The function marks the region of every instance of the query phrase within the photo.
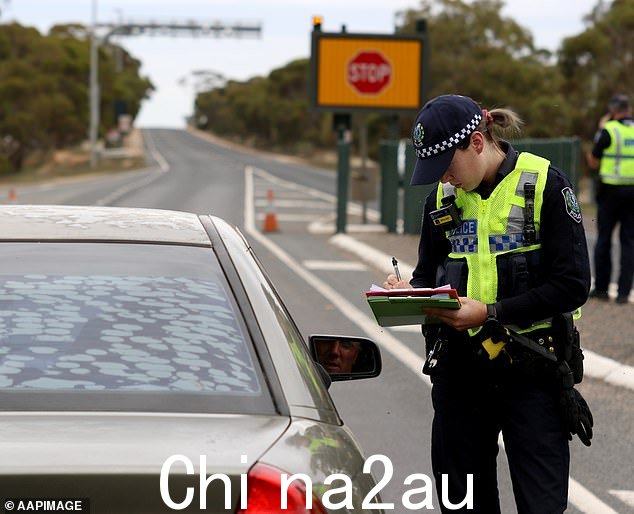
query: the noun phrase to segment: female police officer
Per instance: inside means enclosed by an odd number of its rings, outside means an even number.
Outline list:
[[[423,327],[427,345],[434,353],[425,365],[433,381],[432,465],[440,497],[441,475],[448,475],[449,500],[459,504],[468,493],[468,475],[473,474],[474,512],[489,514],[500,513],[496,469],[499,432],[503,434],[518,513],[558,514],[566,509],[569,468],[569,433],[561,422],[556,381],[513,364],[502,366],[476,352],[475,334],[487,319],[494,319],[541,342],[553,340],[548,333],[552,316],[579,308],[587,299],[590,282],[589,262],[580,209],[570,183],[564,175],[539,156],[516,152],[510,144],[498,138],[501,129],[518,129],[521,122],[515,113],[506,109],[482,110],[472,99],[457,95],[443,95],[429,101],[419,112],[411,134],[417,158],[411,185],[429,184],[441,180],[437,189],[426,199],[418,261],[410,284],[415,287],[432,287],[449,283],[460,292],[462,307],[454,311],[439,309],[426,311],[442,321],[441,325]],[[385,283],[388,288],[410,286],[391,274]]]

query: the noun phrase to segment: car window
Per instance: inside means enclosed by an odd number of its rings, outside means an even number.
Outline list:
[[[278,322],[285,335],[296,363],[301,372],[300,374],[305,390],[310,396],[319,413],[320,420],[336,424],[340,421],[334,405],[318,372],[304,340],[292,317],[267,274],[263,266],[253,251],[250,252],[258,267],[262,282],[268,285],[265,291],[273,309]]]
[[[0,249],[0,409],[49,407],[70,408],[234,412],[270,412],[272,402],[242,319],[212,250],[208,248],[172,245],[96,243],[2,243]]]

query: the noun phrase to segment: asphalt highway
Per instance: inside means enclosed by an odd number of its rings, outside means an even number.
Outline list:
[[[303,334],[330,333],[371,336],[382,346],[383,372],[378,379],[333,384],[331,392],[342,417],[361,443],[366,455],[383,454],[392,461],[393,475],[382,493],[383,501],[395,503],[393,512],[411,512],[403,506],[402,497],[405,491],[421,485],[404,486],[404,478],[416,472],[432,477],[429,444],[432,414],[429,386],[420,372],[423,360],[423,338],[414,332],[380,329],[372,318],[362,293],[373,283],[383,283],[384,273],[362,263],[353,255],[328,243],[332,233],[314,234],[307,230],[312,222],[331,219],[334,212],[335,173],[216,144],[183,131],[158,129],[144,132],[148,152],[153,158],[147,169],[104,177],[21,188],[18,192],[18,203],[93,205],[162,208],[214,214],[239,227],[251,242]],[[596,433],[592,447],[586,448],[577,439],[572,442],[570,513],[606,514],[634,512],[634,483],[632,479],[634,456],[634,390],[587,378],[580,389],[594,410]],[[505,457],[501,450],[499,461],[499,487],[503,513],[516,513]],[[280,232],[262,233],[262,218],[271,208],[267,199],[269,189],[274,192]],[[378,463],[372,470],[377,480],[385,474]],[[604,330],[608,334],[613,328],[610,319],[603,318]]]

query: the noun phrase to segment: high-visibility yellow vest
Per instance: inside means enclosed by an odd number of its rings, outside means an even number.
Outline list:
[[[539,235],[541,224],[541,211],[544,190],[548,173],[549,161],[536,155],[524,152],[519,154],[515,169],[508,174],[495,188],[488,199],[484,199],[477,193],[454,188],[449,184],[439,184],[437,191],[437,208],[442,207],[442,198],[451,194],[456,196],[456,206],[461,209],[462,217],[461,227],[447,231],[446,235],[451,245],[449,259],[465,259],[468,269],[467,296],[487,304],[496,303],[498,294],[498,278],[497,257],[502,254],[540,251],[541,247]],[[529,244],[524,241],[525,206],[524,186],[527,182],[535,185],[534,211],[534,222],[537,236],[536,242]],[[519,332],[526,332],[551,326],[551,319],[538,321],[528,328],[510,327]],[[580,311],[575,317],[580,317]]]
[[[634,185],[634,125],[625,125],[618,121],[614,120],[606,123],[604,127],[608,132],[610,136],[611,142],[610,146],[604,150],[601,159],[599,174],[602,182],[607,184],[616,185]]]

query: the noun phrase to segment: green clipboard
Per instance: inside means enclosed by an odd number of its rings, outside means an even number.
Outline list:
[[[460,302],[458,298],[436,298],[428,296],[386,295],[381,295],[373,294],[366,297],[370,307],[378,324],[384,327],[411,325],[432,324],[441,322],[436,318],[423,314],[422,309],[426,307],[431,308],[460,309]]]

